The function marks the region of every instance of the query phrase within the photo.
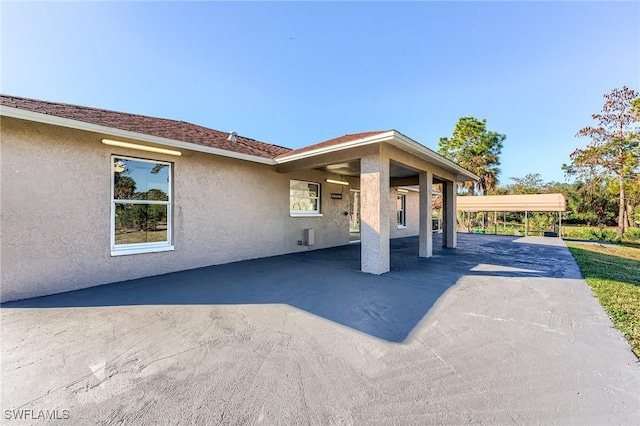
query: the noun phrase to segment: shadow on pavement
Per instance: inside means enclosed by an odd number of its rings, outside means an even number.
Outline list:
[[[359,272],[360,246],[355,244],[334,248],[219,265],[105,285],[64,293],[2,304],[2,308],[78,308],[153,305],[228,305],[251,304],[286,304],[389,342],[403,342],[441,296],[456,284],[462,276],[483,276],[576,278],[573,258],[564,246],[526,243],[514,244],[515,237],[458,234],[458,249],[443,249],[438,235],[434,242],[434,257],[426,259],[418,257],[418,237],[391,240],[392,272],[379,276]]]

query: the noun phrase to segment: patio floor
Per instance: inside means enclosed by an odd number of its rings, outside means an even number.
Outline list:
[[[277,424],[418,424],[489,423],[633,424],[640,413],[640,377],[637,359],[582,280],[573,258],[559,238],[527,238],[458,234],[458,250],[442,249],[437,235],[432,259],[417,258],[418,237],[392,240],[391,272],[380,276],[359,273],[359,244],[197,269],[1,305],[2,407],[7,423],[6,410],[66,410],[66,423],[84,424],[88,422],[150,424],[162,423]]]

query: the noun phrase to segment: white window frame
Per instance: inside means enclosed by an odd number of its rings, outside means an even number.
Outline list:
[[[111,256],[115,256],[136,254],[169,251],[174,250],[172,243],[172,216],[171,212],[172,208],[172,184],[173,164],[165,161],[143,159],[118,155],[110,155],[110,169],[111,195],[110,234]],[[114,186],[115,182],[114,175],[114,163],[116,159],[120,159],[157,164],[167,165],[169,167],[168,180],[168,201],[154,200],[114,200]],[[115,236],[115,224],[116,204],[123,204],[121,203],[134,204],[158,204],[167,206],[167,242],[156,242],[123,244],[116,245]]]
[[[397,194],[396,206],[397,214],[397,218],[400,218],[400,222],[399,220],[397,224],[397,229],[405,229],[406,227],[406,194]],[[401,200],[401,204],[402,208],[398,210],[397,207],[397,200]]]
[[[290,217],[322,217],[321,208],[321,197],[322,191],[321,184],[317,182],[313,182],[300,180],[296,179],[290,179],[290,198],[290,212],[289,210]],[[317,199],[317,209],[312,211],[308,210],[291,210],[291,183],[293,182],[309,184],[317,185],[318,189],[317,197],[307,197],[310,199]]]

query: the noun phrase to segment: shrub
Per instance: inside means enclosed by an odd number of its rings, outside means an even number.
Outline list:
[[[609,229],[602,229],[601,232],[600,239],[601,241],[605,241],[613,243],[620,243],[622,240],[618,237],[617,232]]]
[[[619,243],[620,241],[615,230],[611,229],[590,227],[582,227],[580,228],[572,228],[568,229],[563,233],[563,237],[567,238],[578,239],[593,241],[605,241],[615,243]]]
[[[640,241],[640,228],[627,228],[624,234],[624,238],[627,240],[636,241]]]

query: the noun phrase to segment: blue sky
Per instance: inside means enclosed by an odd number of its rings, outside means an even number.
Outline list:
[[[510,177],[539,172],[545,181],[565,181],[560,168],[571,152],[589,141],[574,137],[579,128],[592,124],[591,115],[601,109],[604,93],[624,85],[640,91],[640,2],[235,2],[98,2],[33,3],[1,2],[2,58],[0,84],[2,93],[182,120],[293,148],[304,146],[348,133],[393,128],[435,150],[440,136],[450,136],[457,120],[465,114],[487,119],[488,128],[508,135],[503,149],[500,182],[507,185]]]

